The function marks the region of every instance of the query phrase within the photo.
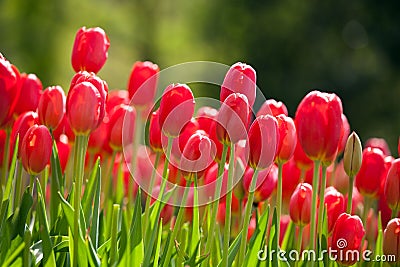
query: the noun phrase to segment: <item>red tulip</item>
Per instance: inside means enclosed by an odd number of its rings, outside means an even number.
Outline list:
[[[282,114],[275,117],[278,123],[279,137],[279,141],[276,154],[275,161],[278,163],[282,164],[288,161],[293,155],[296,145],[297,141],[296,130],[293,119]]]
[[[51,87],[47,87],[44,91],[39,101],[38,110],[39,119],[40,123],[46,126],[51,129],[55,129],[61,121],[64,115],[65,111],[65,104],[66,100],[65,98],[65,94],[63,90],[60,86],[53,86]]]
[[[265,201],[270,197],[275,190],[277,185],[278,175],[278,170],[277,166],[273,164],[271,168],[263,170],[258,173],[256,184],[256,188],[253,203],[257,203]],[[254,171],[252,168],[247,168],[247,169],[243,176],[243,186],[247,193],[248,192],[253,175]]]
[[[59,139],[56,143],[58,154],[60,162],[61,168],[62,173],[64,173],[68,162],[71,149],[71,147],[69,143],[68,142],[68,137],[65,135],[61,135]]]
[[[106,112],[107,114],[111,113],[113,109],[121,104],[129,105],[129,94],[127,90],[113,90],[108,93],[107,103],[106,101]]]
[[[381,138],[371,138],[367,140],[365,144],[365,148],[371,147],[372,148],[377,148],[381,149],[384,155],[386,156],[390,156],[391,154],[389,147],[385,139]]]
[[[0,119],[0,127],[2,127],[9,123],[12,119],[12,115],[17,104],[20,93],[20,75],[17,68],[8,61],[3,57],[0,57]]]
[[[398,262],[400,258],[400,220],[399,218],[395,218],[391,220],[390,220],[385,230],[384,229],[383,246],[383,253],[388,256],[390,255],[394,255],[396,263],[397,262]]]
[[[67,117],[67,114],[65,113],[61,121],[57,127],[58,128],[54,129],[53,134],[55,140],[58,140],[62,134],[64,134],[68,137],[68,141],[72,143],[73,143],[75,139],[75,135],[72,130]]]
[[[346,116],[343,113],[342,116],[342,128],[340,140],[338,150],[338,154],[342,153],[345,148],[347,140],[349,136],[350,132],[350,126]]]
[[[365,234],[365,230],[362,222],[360,218],[356,215],[352,216],[346,213],[342,213],[338,218],[334,226],[331,243],[332,245],[331,249],[337,252],[337,257],[336,261],[343,265],[349,266],[355,264],[358,260],[355,256],[351,251],[355,250],[360,251],[362,240]]]
[[[33,125],[38,124],[38,116],[36,112],[30,111],[22,114],[18,117],[13,126],[11,134],[11,141],[12,151],[13,151],[17,136],[19,133],[19,142],[17,158],[20,159],[21,157],[21,151],[22,141],[26,133]]]
[[[355,178],[355,184],[357,188],[363,196],[368,196],[373,198],[377,197],[380,190],[381,181],[386,173],[385,163],[384,159],[384,155],[381,149],[374,148],[368,147],[363,151],[361,168]]]
[[[328,187],[325,191],[324,200],[324,204],[327,208],[328,228],[328,232],[331,233],[333,229],[335,223],[338,217],[344,212],[345,212],[344,200],[344,196],[333,187],[331,186],[332,187]]]
[[[173,141],[172,150],[172,154],[177,158],[175,159],[180,159],[185,146],[188,142],[189,138],[199,130],[199,125],[196,119],[192,118],[191,120],[186,123],[179,134],[179,137],[174,139]],[[201,131],[202,133],[206,135],[205,131]],[[166,144],[166,140],[164,141],[164,145]],[[166,139],[165,136],[162,138]]]
[[[122,104],[115,108],[112,114],[110,114],[109,131],[109,139],[108,141],[112,149],[116,151],[121,151],[123,147],[129,144],[133,141],[133,137],[135,129],[136,112],[135,108],[127,105]]]
[[[30,74],[22,73],[20,78],[21,88],[20,94],[24,97],[19,97],[17,103],[15,107],[14,113],[19,115],[25,112],[30,111],[36,111],[43,88],[42,84],[38,77],[34,74]]]
[[[247,97],[248,101],[249,107],[253,107],[256,97],[256,72],[251,66],[244,63],[238,62],[231,66],[226,75],[223,82],[222,87],[221,85],[220,100],[221,102],[225,102],[225,100],[230,94],[235,93],[239,93],[243,94]]]
[[[108,86],[106,82],[99,77],[94,74],[95,73],[90,73],[86,71],[80,71],[74,75],[71,81],[70,87],[69,91],[71,91],[75,85],[76,85],[84,81],[89,82],[97,89],[99,93],[101,98],[99,112],[99,117],[100,119],[97,126],[99,126],[105,116],[106,112],[106,104],[108,100]]]
[[[111,154],[113,151],[111,147],[109,145],[110,119],[107,115],[103,120],[99,127],[92,131],[89,137],[88,142],[88,151],[93,155],[99,153],[101,154],[105,152]]]
[[[32,175],[36,175],[43,171],[46,166],[49,162],[52,151],[52,138],[49,131],[47,127],[42,125],[34,125],[27,131],[22,141],[21,152],[21,159],[23,166],[28,173]]]
[[[73,69],[77,72],[84,70],[91,72],[97,73],[101,69],[105,63],[108,56],[108,49],[110,45],[109,40],[104,30],[98,27],[94,28],[89,28],[81,27],[76,34],[71,58]]]
[[[279,139],[278,125],[276,119],[269,115],[257,117],[251,126],[249,132],[248,136],[249,144],[249,165],[254,169],[264,169],[270,167],[273,162],[276,153],[277,147],[277,143]]]
[[[128,84],[129,97],[133,105],[140,107],[147,106],[153,103],[155,94],[156,92],[159,68],[157,65],[149,61],[142,62],[138,61],[134,63],[132,68]]]
[[[163,151],[162,140],[162,134],[159,122],[159,110],[157,109],[156,111],[152,113],[150,117],[149,128],[149,135],[148,133],[150,147],[156,152],[161,152]]]
[[[199,129],[203,130],[207,133],[210,134],[210,131],[211,125],[215,119],[218,113],[218,111],[212,107],[204,106],[198,109],[196,116],[196,119],[199,125]]]
[[[217,115],[216,119],[218,123],[216,126],[216,133],[219,141],[228,145],[231,143],[237,143],[239,140],[247,138],[246,137],[249,113],[249,106],[247,98],[244,94],[237,93],[233,93],[226,98],[222,104],[220,109]]]
[[[296,128],[299,141],[306,155],[311,159],[329,163],[333,161],[337,152],[340,140],[342,129],[342,104],[340,99],[334,94],[323,93],[318,91],[312,91],[304,97],[297,109],[295,121],[296,123]]]
[[[310,170],[313,166],[313,161],[310,159],[308,157],[305,153],[300,143],[298,138],[297,137],[297,142],[295,148],[294,155],[293,153],[293,158],[298,168],[304,171]]]
[[[89,82],[81,82],[76,85],[69,91],[67,99],[67,116],[71,127],[75,135],[89,135],[91,131],[95,130],[101,122],[103,118],[100,115],[100,110],[103,105],[104,107],[104,100],[101,96],[99,92],[93,84]]]
[[[196,173],[200,176],[202,176],[197,173],[202,173],[213,161],[215,154],[215,149],[212,145],[212,143],[209,138],[205,135],[203,131],[199,131],[192,135],[188,140],[184,148],[180,162],[180,168],[185,176]],[[193,177],[189,177],[186,179],[193,179]]]
[[[290,216],[293,222],[297,225],[303,226],[310,223],[311,213],[312,190],[313,190],[311,185],[307,183],[300,183],[295,190],[290,200],[289,208]]]
[[[194,111],[195,103],[193,95],[191,89],[187,85],[183,84],[170,84],[165,90],[162,97],[160,102],[159,115],[159,123],[162,130],[165,135],[169,137],[177,137],[181,131],[184,125],[192,118]]]
[[[292,195],[297,186],[300,181],[300,177],[301,173],[300,169],[297,167],[295,162],[292,157],[292,159],[287,162],[287,163],[283,165],[282,172],[282,200],[285,205],[289,206],[289,202]]]
[[[280,101],[276,101],[275,99],[269,99],[265,101],[259,110],[256,115],[256,117],[263,115],[271,115],[275,117],[281,114],[288,116],[288,112],[287,108],[284,103]]]
[[[384,193],[388,206],[393,210],[399,210],[400,206],[400,159],[395,159],[390,168],[389,172],[387,175],[386,181],[384,189]]]

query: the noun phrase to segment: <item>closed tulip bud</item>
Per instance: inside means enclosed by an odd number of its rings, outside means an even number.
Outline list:
[[[88,135],[94,130],[98,127],[102,120],[100,116],[100,110],[103,105],[103,100],[98,90],[92,83],[88,82],[81,82],[76,85],[69,91],[67,99],[67,115],[71,128],[75,135]]]
[[[271,168],[262,170],[258,174],[256,184],[256,188],[253,203],[257,203],[265,201],[270,197],[275,190],[277,185],[278,175],[278,169],[276,165],[272,165]],[[253,175],[254,171],[252,168],[247,168],[243,176],[243,186],[247,193],[248,192]]]
[[[343,165],[345,171],[348,176],[352,177],[356,175],[359,171],[361,167],[362,161],[362,147],[361,142],[358,136],[355,132],[351,132],[353,133],[348,137],[346,145],[344,150]]]
[[[331,233],[333,229],[335,223],[338,218],[345,210],[344,196],[333,187],[328,187],[325,192],[324,199],[324,205],[326,205],[328,222],[328,232]]]
[[[142,62],[138,61],[134,63],[132,68],[128,84],[129,98],[131,99],[131,103],[136,107],[142,107],[147,106],[153,103],[155,94],[157,87],[157,83],[159,70],[159,66],[149,61]]]
[[[159,115],[159,123],[162,130],[165,135],[169,137],[177,137],[181,131],[184,125],[193,118],[195,103],[192,91],[187,85],[183,84],[170,84],[165,90],[162,97],[160,102]]]
[[[22,114],[18,117],[13,126],[11,134],[11,145],[14,146],[16,141],[17,135],[19,135],[19,143],[17,157],[19,160],[21,157],[21,151],[22,141],[26,133],[30,128],[31,127],[39,122],[37,113],[35,112],[30,111]]]
[[[296,130],[295,125],[293,119],[282,114],[275,117],[278,123],[279,137],[279,141],[276,154],[275,161],[277,163],[282,164],[288,161],[293,155],[296,145],[297,141]]]
[[[400,159],[395,159],[397,160],[394,160],[388,172],[384,188],[384,193],[388,206],[393,210],[399,211],[400,207]]]
[[[0,60],[0,96],[0,127],[6,126],[12,119],[12,115],[14,112],[20,93],[20,74],[17,68],[8,61],[3,57]]]
[[[368,147],[363,151],[361,168],[355,178],[355,184],[360,193],[364,196],[375,198],[377,197],[380,190],[381,180],[385,178],[382,176],[386,175],[385,160],[384,155],[381,149]]]
[[[71,81],[70,87],[69,91],[71,91],[73,87],[78,84],[85,81],[91,83],[98,91],[100,95],[101,101],[100,100],[99,117],[99,121],[97,127],[101,123],[106,113],[106,104],[108,100],[108,86],[106,82],[99,77],[93,73],[90,73],[86,71],[80,71],[74,75]]]
[[[305,153],[310,159],[321,161],[328,165],[329,163],[333,161],[337,153],[342,130],[342,103],[338,96],[334,94],[330,94],[317,91],[312,91],[303,98],[297,109],[295,121],[296,123],[296,128],[299,141]]]
[[[221,87],[220,97],[220,101],[224,102],[229,95],[233,93],[240,93],[245,95],[248,99],[249,107],[253,107],[256,97],[256,72],[251,66],[244,63],[238,62],[231,66],[226,75],[224,79],[223,83]]]
[[[277,148],[277,143],[279,139],[278,125],[276,119],[269,115],[257,117],[251,126],[249,132],[248,136],[249,144],[249,165],[254,169],[265,169],[271,166],[275,157],[276,152]]]
[[[265,101],[259,110],[256,115],[256,117],[263,115],[271,115],[275,117],[281,114],[288,116],[288,112],[287,108],[284,103],[280,101],[276,101],[275,99],[269,99]]]
[[[61,121],[64,115],[65,111],[65,105],[66,99],[65,94],[63,90],[60,86],[51,86],[53,87],[48,87],[44,90],[42,95],[39,101],[38,110],[39,119],[40,123],[46,126],[51,129],[55,129]]]
[[[77,72],[84,70],[96,73],[102,68],[106,61],[108,56],[108,49],[110,45],[109,39],[103,29],[98,27],[94,28],[89,28],[81,27],[76,34],[71,58],[73,69]]]
[[[311,185],[306,183],[302,183],[297,186],[290,200],[289,208],[290,216],[293,222],[297,225],[304,226],[310,223],[312,194],[312,190],[313,190]]]
[[[42,125],[34,125],[27,131],[22,141],[21,152],[21,159],[23,166],[28,173],[32,175],[36,175],[43,171],[46,166],[49,162],[52,151],[52,138],[49,131],[47,127]]]
[[[196,174],[201,177],[201,173],[212,163],[215,156],[215,147],[212,146],[212,142],[210,140],[205,134],[204,132],[200,131],[192,135],[188,140],[184,148],[180,162],[180,167],[186,179],[190,180],[194,179],[193,174]]]
[[[229,145],[232,143],[234,144],[241,140],[246,138],[249,113],[249,104],[247,98],[244,94],[237,93],[233,93],[227,97],[222,104],[216,118],[217,122],[216,129],[216,133],[218,138],[221,143]]]
[[[353,265],[358,259],[355,257],[351,257],[353,251],[360,251],[362,240],[365,234],[365,230],[362,222],[360,218],[356,215],[352,216],[346,213],[342,213],[338,218],[334,226],[331,243],[332,245],[332,250],[336,251],[336,260],[340,264],[348,266]]]
[[[149,128],[149,135],[148,133],[150,147],[156,152],[162,152],[163,148],[162,143],[162,134],[159,122],[159,110],[157,109],[156,111],[152,113],[150,117]]]
[[[390,220],[386,227],[384,231],[383,242],[383,253],[388,256],[390,255],[394,255],[395,259],[395,260],[398,264],[400,257],[400,220],[399,218],[395,218],[391,220]]]
[[[36,111],[43,88],[42,84],[38,77],[34,74],[30,74],[22,73],[20,82],[21,84],[20,94],[24,97],[19,97],[17,103],[15,107],[14,113],[19,115],[25,112],[30,111]]]
[[[123,147],[131,143],[133,139],[135,128],[136,111],[135,108],[127,105],[122,104],[115,108],[112,114],[110,114],[109,129],[109,138],[108,142],[109,142],[111,148],[115,151],[121,151]],[[124,135],[124,140],[122,139]]]

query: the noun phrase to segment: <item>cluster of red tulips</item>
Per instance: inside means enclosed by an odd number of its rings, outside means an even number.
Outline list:
[[[344,114],[340,98],[332,93],[312,91],[302,99],[293,118],[289,116],[285,104],[272,99],[266,100],[259,110],[253,109],[256,98],[256,71],[245,63],[236,63],[229,68],[221,86],[219,110],[208,106],[197,107],[191,88],[185,84],[172,84],[167,87],[159,100],[155,99],[159,78],[162,74],[156,64],[149,62],[136,62],[133,66],[126,90],[108,90],[108,84],[97,75],[107,60],[110,42],[101,28],[81,28],[77,33],[72,52],[72,66],[75,71],[67,95],[61,86],[50,86],[44,89],[40,80],[33,74],[22,73],[0,54],[0,155],[1,170],[0,199],[0,264],[18,263],[27,266],[38,264],[82,265],[185,266],[251,266],[259,260],[257,253],[265,247],[270,251],[333,251],[334,260],[325,255],[321,262],[331,265],[353,265],[366,259],[343,257],[348,252],[372,251],[397,265],[400,259],[400,160],[393,157],[384,139],[372,138],[362,144],[356,133],[350,133],[350,126]],[[273,266],[283,264],[277,253],[268,259]],[[292,260],[288,264],[309,266],[315,262]]]

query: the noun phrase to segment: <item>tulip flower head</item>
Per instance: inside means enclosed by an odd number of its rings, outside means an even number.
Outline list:
[[[253,107],[256,97],[256,72],[251,66],[244,63],[238,62],[231,66],[226,75],[224,79],[223,83],[221,87],[220,97],[220,101],[224,102],[229,95],[233,93],[240,93],[245,95],[248,99],[249,107]]]
[[[356,215],[352,216],[346,213],[342,213],[338,218],[334,226],[332,236],[332,250],[337,252],[336,259],[337,262],[343,265],[349,266],[354,264],[358,260],[356,257],[352,257],[350,252],[356,250],[360,251],[362,243],[362,240],[365,234],[365,230],[362,222],[360,218]]]
[[[294,122],[291,118],[285,115],[281,114],[276,117],[278,123],[279,137],[279,141],[277,149],[276,157],[275,158],[275,162],[283,164],[288,161],[293,155],[296,145],[297,141],[296,130]]]
[[[97,73],[102,68],[106,61],[108,56],[108,49],[110,45],[109,39],[103,29],[98,27],[94,28],[89,28],[81,27],[76,34],[71,58],[73,69],[77,72],[84,70],[91,72]]]
[[[391,220],[390,220],[387,225],[385,231],[384,229],[383,242],[383,253],[388,256],[390,255],[394,255],[395,257],[396,262],[398,263],[400,258],[400,220],[399,218],[395,218]]]
[[[248,136],[249,144],[249,165],[254,169],[265,169],[271,166],[275,157],[277,146],[279,139],[278,124],[276,119],[269,115],[257,117],[251,126],[249,130]]]
[[[109,139],[108,141],[111,148],[115,151],[121,151],[123,147],[131,143],[133,139],[135,129],[136,111],[134,107],[122,104],[115,108],[110,116],[109,127]],[[124,140],[122,139],[124,135]]]
[[[358,136],[354,131],[348,138],[344,151],[343,164],[344,169],[347,175],[352,177],[356,175],[359,171],[362,163],[362,149],[361,142]]]
[[[259,203],[265,201],[269,198],[276,189],[278,177],[278,168],[274,163],[270,168],[262,170],[258,173],[256,184],[256,188],[253,203]],[[252,168],[247,168],[243,176],[243,186],[247,193],[248,192],[253,175],[254,171]]]
[[[328,232],[331,233],[333,229],[335,223],[338,217],[344,212],[345,212],[344,200],[344,196],[333,187],[329,187],[325,190],[324,201],[324,206],[325,204],[327,209],[328,225]]]
[[[40,123],[46,126],[51,129],[55,129],[61,121],[64,115],[65,111],[65,107],[66,99],[65,94],[63,90],[60,86],[54,86],[50,87],[47,87],[43,92],[39,101],[38,110],[39,119]]]
[[[398,211],[400,208],[400,159],[395,159],[391,165],[389,172],[388,172],[385,184],[384,191],[385,198],[388,205],[392,210],[394,210]]]
[[[131,103],[136,107],[142,107],[147,106],[153,103],[155,94],[157,87],[157,83],[159,70],[159,66],[149,61],[142,62],[138,61],[134,63],[132,68],[128,84],[129,98],[131,99]]]
[[[160,102],[159,115],[159,123],[162,130],[165,135],[169,137],[177,137],[186,123],[191,120],[194,113],[195,102],[192,91],[187,85],[183,84],[170,84],[165,90],[162,97]]]
[[[297,109],[295,119],[298,138],[301,145],[306,155],[313,160],[318,160],[328,164],[333,161],[337,153],[341,135],[342,133],[342,104],[340,98],[334,94],[325,93],[317,91],[312,91],[303,98]]]
[[[20,94],[24,97],[19,97],[17,103],[15,107],[14,114],[21,114],[28,111],[36,111],[43,88],[42,84],[38,77],[34,74],[30,74],[22,73],[20,79],[21,88],[20,89]]]
[[[311,213],[312,191],[313,189],[311,185],[307,183],[300,183],[295,190],[290,200],[289,209],[291,218],[296,225],[300,225],[302,226],[307,225],[310,221],[311,217]]]
[[[22,141],[21,152],[21,160],[24,168],[28,173],[32,175],[36,175],[43,171],[46,166],[49,162],[52,151],[52,138],[49,131],[47,127],[42,125],[34,125],[27,131]]]
[[[160,152],[163,150],[162,141],[162,133],[159,122],[159,108],[150,115],[149,124],[149,135],[148,133],[150,147],[156,152]]]
[[[247,98],[244,94],[237,93],[233,93],[226,98],[222,104],[216,118],[217,122],[216,129],[216,133],[218,138],[221,143],[228,145],[237,143],[238,141],[246,138],[249,113],[249,104]]]
[[[256,117],[263,115],[271,115],[275,117],[281,114],[288,116],[288,111],[286,105],[282,102],[281,101],[277,101],[274,99],[269,99],[265,101],[259,110],[256,115]]]
[[[11,145],[14,146],[16,141],[17,135],[19,135],[19,143],[17,157],[19,160],[21,157],[21,151],[22,141],[27,131],[34,125],[39,123],[39,121],[38,116],[36,112],[29,111],[22,114],[18,117],[13,126],[11,134]]]

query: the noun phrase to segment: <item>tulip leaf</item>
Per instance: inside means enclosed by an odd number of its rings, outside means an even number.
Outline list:
[[[378,217],[378,232],[376,241],[375,246],[375,250],[374,255],[383,255],[383,233],[381,217],[381,213],[379,210]],[[378,267],[383,265],[382,261],[376,261],[374,264],[375,267]]]
[[[52,242],[49,233],[49,228],[46,213],[46,211],[42,189],[38,179],[37,178],[36,185],[37,183],[38,197],[38,207],[37,212],[39,220],[39,224],[40,224],[39,230],[42,241],[43,256],[43,260],[44,266],[55,266],[56,264],[53,248]]]
[[[272,254],[272,259],[268,259],[271,261],[273,267],[278,267],[278,259],[277,255],[278,255],[279,248],[277,245],[277,239],[279,238],[277,235],[277,226],[279,222],[277,220],[277,211],[275,206],[273,216],[271,229],[270,232],[269,247],[271,248],[271,252],[273,251],[274,253],[268,253],[268,255],[271,255]]]
[[[141,194],[139,189],[138,191],[135,203],[134,211],[132,219],[131,227],[130,232],[130,238],[131,242],[130,246],[131,250],[131,259],[134,259],[134,266],[140,266],[143,261],[144,255],[144,248],[142,236],[142,225],[141,218],[142,220],[141,198]],[[147,265],[142,265],[145,266]]]
[[[99,243],[99,220],[100,206],[101,184],[100,179],[101,181],[101,171],[99,162],[99,158],[96,162],[96,168],[93,168],[97,170],[95,173],[96,175],[94,178],[92,175],[91,179],[95,185],[91,186],[96,188],[95,189],[95,193],[93,207],[91,211],[90,235],[91,240],[93,243],[94,248],[97,250]],[[89,212],[90,209],[86,206],[85,212]],[[86,205],[88,204],[84,202]],[[89,205],[90,207],[93,205]],[[92,202],[91,200],[90,203]]]
[[[245,266],[257,266],[260,261],[259,261],[257,256],[258,252],[264,248],[265,239],[266,233],[268,227],[269,213],[270,207],[269,204],[267,208],[258,221],[257,226],[252,237],[250,241],[249,248],[245,258]]]
[[[162,218],[161,218],[158,231],[158,235],[157,239],[155,255],[153,265],[153,267],[158,267],[158,265],[160,254],[161,247],[162,229]]]
[[[81,201],[85,217],[86,222],[89,222],[92,214],[93,201],[96,191],[98,182],[99,184],[100,182],[100,173],[99,158],[98,158],[90,175],[90,177],[86,184],[83,196],[82,197]]]
[[[18,134],[15,144],[15,149],[14,149],[11,163],[8,175],[8,177],[4,193],[3,194],[3,201],[6,199],[11,199],[11,195],[13,180],[14,182],[15,172],[16,162],[18,149],[19,141],[19,136]]]
[[[238,252],[240,247],[240,243],[242,235],[242,231],[244,230],[241,230],[238,234],[237,236],[231,244],[228,250],[228,266],[232,266],[233,264],[233,262]],[[221,262],[220,262],[218,266],[220,266]]]
[[[51,170],[51,178],[50,185],[51,189],[50,196],[50,223],[51,221],[50,228],[52,229],[56,222],[60,201],[57,194],[58,191],[63,192],[63,176],[60,163],[56,142],[53,140],[52,153],[50,158]]]

